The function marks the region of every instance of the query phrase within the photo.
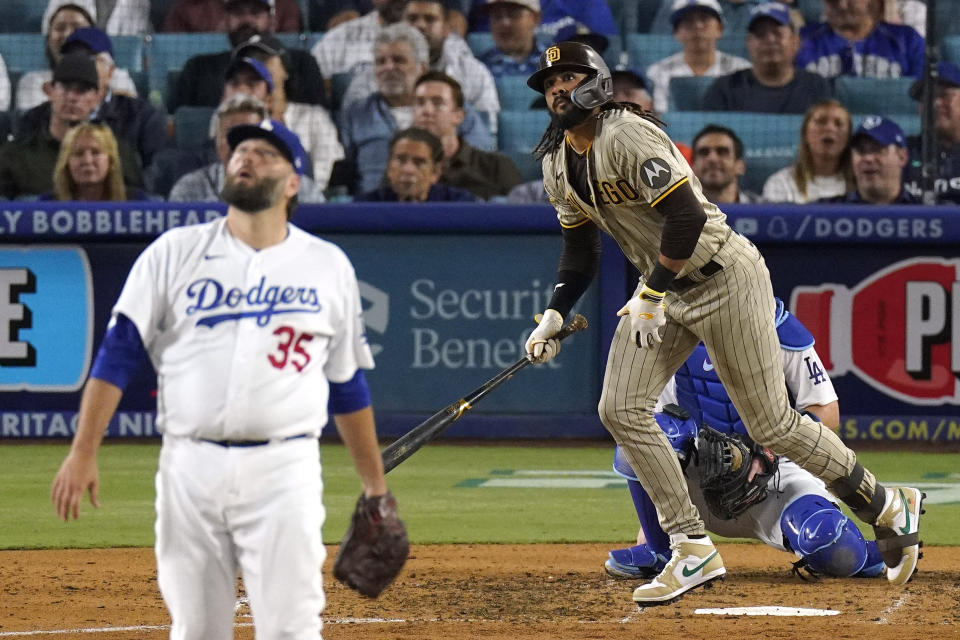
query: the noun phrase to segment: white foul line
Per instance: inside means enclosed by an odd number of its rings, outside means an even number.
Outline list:
[[[876,622],[878,624],[887,624],[888,622],[887,616],[897,611],[905,602],[909,594],[904,593],[887,608],[880,615]]]

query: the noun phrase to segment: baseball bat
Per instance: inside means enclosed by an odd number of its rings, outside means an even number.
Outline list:
[[[389,445],[382,452],[384,472],[387,473],[404,461],[424,445],[437,437],[478,402],[492,391],[532,362],[524,356],[470,393],[440,410]],[[563,326],[554,337],[560,340],[587,328],[587,322],[584,316],[577,314],[570,322]]]

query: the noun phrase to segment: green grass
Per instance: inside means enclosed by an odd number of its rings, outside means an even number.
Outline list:
[[[616,486],[617,480],[603,476],[610,469],[611,447],[469,446],[429,445],[387,476],[414,543],[629,542],[636,534],[636,520],[627,490]],[[153,542],[153,482],[159,445],[155,444],[106,444],[100,452],[101,510],[94,509],[85,500],[79,521],[64,524],[55,517],[49,499],[50,482],[66,452],[67,445],[45,444],[0,444],[0,549],[27,548],[150,546]],[[886,452],[863,452],[858,458],[884,481],[945,483],[950,489],[928,490],[931,497],[939,495],[950,503],[928,504],[922,532],[926,544],[960,544],[960,475],[957,454]],[[344,447],[336,445],[322,445],[327,518],[323,533],[326,540],[335,543],[342,535],[360,487]],[[483,481],[530,478],[516,470],[581,471],[581,475],[545,474],[568,481],[589,478],[613,488],[493,488],[481,485]]]

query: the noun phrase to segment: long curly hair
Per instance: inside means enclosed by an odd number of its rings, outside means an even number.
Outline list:
[[[541,160],[547,155],[557,150],[563,142],[565,137],[565,131],[552,119],[540,140],[533,150],[532,153],[537,160]],[[634,102],[620,102],[610,101],[600,106],[596,117],[601,118],[611,115],[614,111],[623,110],[628,111],[653,122],[662,128],[665,127],[665,123],[658,118],[654,112],[647,110]]]

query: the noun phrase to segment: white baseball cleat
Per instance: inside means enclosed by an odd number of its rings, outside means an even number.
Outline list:
[[[913,577],[919,560],[922,556],[920,550],[922,543],[919,539],[919,517],[923,514],[922,503],[926,495],[916,488],[904,487],[886,488],[886,500],[884,508],[874,525],[877,544],[887,568],[887,578],[890,583],[897,585],[905,584]]]
[[[683,534],[671,534],[671,542],[672,558],[660,574],[649,583],[637,588],[633,594],[633,599],[639,607],[663,605],[673,602],[692,589],[705,585],[717,579],[723,579],[726,571],[718,551],[708,537],[692,539]]]

